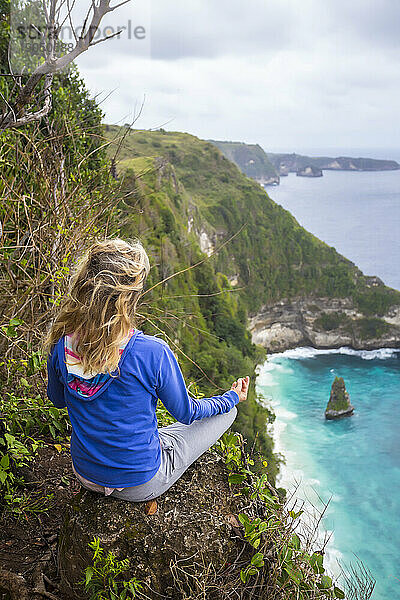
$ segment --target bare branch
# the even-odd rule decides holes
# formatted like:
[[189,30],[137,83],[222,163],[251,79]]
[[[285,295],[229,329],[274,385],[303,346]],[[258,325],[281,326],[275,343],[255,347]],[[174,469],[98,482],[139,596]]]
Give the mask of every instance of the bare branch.
[[123,31],[121,30],[118,31],[113,33],[108,36],[105,37],[91,43],[90,45],[91,47],[103,42],[107,40],[117,36],[118,35]]
[[18,119],[15,114],[13,108],[10,109],[10,113],[14,116],[15,120],[11,120],[1,125],[1,117],[0,120],[0,128],[4,130],[13,127],[19,127],[27,124],[33,121],[37,121],[41,119],[49,113],[51,109],[52,105],[51,86],[53,78],[53,74],[46,75],[44,90],[44,97],[45,97],[43,105],[41,109],[35,112],[26,114],[22,117]]
[[[49,113],[51,106],[51,79],[47,77],[65,68],[90,47],[120,34],[121,31],[105,37],[98,41],[94,41],[95,36],[104,17],[130,1],[124,0],[114,6],[110,6],[110,0],[92,0],[84,21],[81,35],[78,38],[72,26],[76,43],[73,49],[62,56],[56,57],[55,50],[60,31],[56,21],[61,7],[67,0],[50,0],[50,9],[48,10],[46,1],[42,0],[47,24],[46,30],[47,40],[43,38],[44,50],[44,62],[38,65],[26,82],[21,88],[15,101],[12,105],[4,114],[0,115],[0,130],[5,129],[19,127],[29,122],[39,120]],[[44,76],[46,77],[45,90],[45,99],[43,107],[37,111],[25,114],[26,107],[31,103],[35,89]],[[71,12],[76,0],[73,0],[72,7],[68,0],[67,17],[71,21]],[[92,15],[89,23],[90,12]]]

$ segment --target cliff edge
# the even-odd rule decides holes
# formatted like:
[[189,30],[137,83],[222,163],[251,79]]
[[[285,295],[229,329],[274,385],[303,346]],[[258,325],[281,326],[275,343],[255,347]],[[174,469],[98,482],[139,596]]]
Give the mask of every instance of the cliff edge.
[[273,304],[264,305],[256,314],[250,315],[249,324],[253,343],[262,345],[269,353],[280,352],[300,346],[310,346],[316,348],[336,348],[347,346],[357,350],[369,350],[388,347],[393,348],[400,348],[400,305],[393,305],[380,314],[376,313],[368,316],[361,312],[352,298],[333,298],[309,295],[309,297],[299,297],[291,299],[284,299]]
[[[58,542],[58,562],[61,584],[62,600],[85,598],[90,594],[90,598],[135,598],[151,600],[229,600],[235,597],[244,600],[285,600],[296,596],[299,590],[311,592],[313,599],[344,598],[345,594],[325,571],[323,564],[324,547],[311,552],[311,538],[305,539],[294,531],[302,510],[295,512],[288,509],[284,490],[275,490],[268,481],[267,474],[256,471],[254,460],[245,452],[243,437],[231,431],[223,435],[216,446],[198,459],[168,491],[157,499],[158,509],[154,514],[145,514],[145,503],[132,503],[84,491],[79,492],[68,505]],[[114,595],[105,594],[111,587]],[[87,590],[83,590],[85,578]]]
[[[95,537],[99,538],[107,551],[111,551],[118,557],[129,557],[130,566],[126,576],[137,578],[141,583],[147,598],[181,598],[205,578],[204,565],[216,572],[222,570],[237,557],[243,544],[235,534],[234,526],[240,524],[234,516],[239,511],[239,503],[229,487],[226,469],[221,458],[212,452],[208,452],[191,466],[170,490],[157,499],[158,509],[154,515],[145,515],[143,503],[135,503],[101,496],[93,492],[82,490],[69,505],[59,537],[58,560],[63,598],[87,598],[80,583],[85,568],[91,565],[92,552],[87,544]],[[209,597],[224,597],[217,594]]]

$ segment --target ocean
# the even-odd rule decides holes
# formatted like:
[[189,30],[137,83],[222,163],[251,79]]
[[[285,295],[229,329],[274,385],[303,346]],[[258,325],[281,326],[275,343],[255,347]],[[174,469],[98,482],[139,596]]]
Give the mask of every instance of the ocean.
[[[306,346],[270,355],[266,362],[258,367],[257,389],[273,407],[277,418],[272,427],[276,450],[285,456],[286,461],[276,484],[295,492],[296,503],[303,502],[308,514],[316,518],[326,505],[315,546],[321,548],[327,538],[325,563],[330,573],[343,583],[340,573],[342,567],[346,572],[360,560],[376,580],[373,600],[394,600],[400,597],[400,441],[400,352],[389,348],[370,351],[355,351],[349,348],[318,350]],[[303,226],[351,260],[367,275],[377,275],[389,286],[400,289],[400,171],[386,172],[325,172],[323,178],[311,179],[297,177],[293,174],[281,179],[281,186],[266,188],[270,197],[290,211]],[[336,375],[343,377],[355,411],[353,416],[337,421],[326,421],[324,415],[332,383]],[[303,530],[312,523],[312,517],[303,516]]]
[[352,261],[367,275],[377,275],[389,286],[400,290],[400,170],[392,171],[372,172],[324,171],[323,177],[319,178],[298,177],[293,173],[281,178],[280,186],[266,186],[266,191],[273,200],[291,212],[302,226]]

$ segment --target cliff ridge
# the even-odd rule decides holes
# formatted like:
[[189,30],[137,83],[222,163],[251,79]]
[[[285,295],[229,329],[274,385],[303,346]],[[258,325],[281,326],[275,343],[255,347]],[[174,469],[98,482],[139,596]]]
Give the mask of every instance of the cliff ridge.
[[375,314],[368,316],[362,313],[351,298],[336,298],[322,297],[310,295],[309,297],[298,297],[290,300],[283,299],[273,304],[265,305],[256,313],[249,316],[249,329],[252,335],[252,341],[265,347],[268,352],[279,352],[300,346],[310,346],[316,348],[338,348],[344,346],[348,346],[356,350],[370,350],[388,347],[395,348],[400,348],[400,305],[390,306],[381,316]]

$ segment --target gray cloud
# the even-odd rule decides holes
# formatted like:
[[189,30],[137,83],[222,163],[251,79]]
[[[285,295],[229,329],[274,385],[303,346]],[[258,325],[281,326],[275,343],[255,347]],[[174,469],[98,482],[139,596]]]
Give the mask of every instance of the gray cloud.
[[353,0],[349,3],[344,0],[340,0],[337,2],[329,2],[326,4],[331,18],[331,27],[342,29],[345,34],[351,39],[355,47],[360,40],[367,45],[383,47],[390,49],[398,49],[400,42],[400,3],[395,0]]
[[239,1],[220,0],[216,2],[208,0],[199,0],[167,2],[160,0],[153,0],[152,5],[151,43],[153,58],[171,60],[193,57],[213,58],[226,55],[269,51],[291,46],[302,31],[296,25],[295,14],[290,10],[291,0],[282,0],[271,9],[270,3],[262,0],[254,0],[246,5]]
[[145,107],[138,126],[145,128],[167,124],[165,128],[187,131],[202,137],[258,142],[268,149],[290,151],[313,147],[359,148],[396,147],[399,139],[400,67],[398,57],[400,6],[395,0],[353,0],[351,4],[344,0],[251,0],[246,4],[237,1],[184,0],[153,0],[148,45],[142,53],[128,40],[117,40],[96,47],[80,59],[79,66],[93,93],[115,91],[103,104],[109,122],[125,122],[146,95]]

